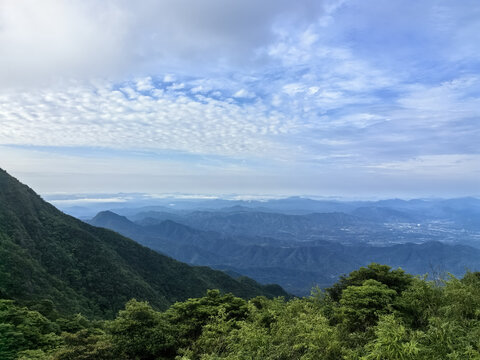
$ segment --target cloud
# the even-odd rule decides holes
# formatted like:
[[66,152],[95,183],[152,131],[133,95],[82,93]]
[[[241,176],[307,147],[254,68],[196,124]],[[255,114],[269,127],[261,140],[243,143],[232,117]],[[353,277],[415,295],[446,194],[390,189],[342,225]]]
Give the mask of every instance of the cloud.
[[136,84],[136,90],[139,91],[149,91],[154,89],[154,86],[152,82],[152,78],[150,77],[145,77],[147,78],[143,78],[137,79]]
[[234,93],[233,97],[238,98],[254,98],[255,96],[255,94],[245,89],[241,89]]
[[244,157],[258,154],[271,155],[280,150],[281,146],[275,140],[276,136],[290,132],[292,125],[290,121],[278,113],[272,112],[260,103],[242,105],[209,97],[191,98],[181,94],[183,87],[169,87],[169,93],[153,91],[151,79],[142,79],[130,84],[119,86],[109,83],[86,86],[77,84],[66,88],[7,93],[0,96],[0,144],[45,146],[84,147],[99,147],[119,149],[165,150],[189,153]]
[[480,99],[477,94],[480,89],[480,77],[475,74],[473,75],[463,76],[439,83],[432,86],[431,84],[414,84],[405,88],[407,92],[403,97],[399,98],[398,103],[405,109],[416,112],[418,116],[423,118],[422,124],[426,124],[429,120],[437,123],[443,121],[447,121],[453,117],[458,119],[468,117],[474,117],[480,115]]
[[28,0],[7,0],[0,3],[0,48],[2,53],[0,57],[0,82],[4,87],[22,84],[30,85],[55,79],[60,75],[73,76],[99,75],[112,67],[112,60],[115,59],[114,70],[124,62],[122,47],[124,46],[124,26],[127,20],[127,14],[109,1],[98,7],[93,1],[79,1],[65,2],[57,0],[50,0],[39,2]]
[[167,83],[171,83],[175,81],[176,79],[175,75],[171,74],[166,74],[163,79],[163,81]]
[[471,178],[476,178],[480,173],[480,154],[447,154],[443,155],[425,155],[413,158],[403,161],[399,161],[379,164],[370,166],[370,167],[374,168],[411,173],[417,173],[428,174],[432,176],[440,176],[444,177],[445,175],[456,176],[460,174],[463,176],[468,172]]
[[[0,144],[8,144],[10,151],[31,147],[53,153],[78,151],[74,158],[90,159],[90,153],[96,149],[107,157],[117,152],[134,156],[128,170],[159,178],[160,171],[150,170],[162,162],[161,170],[175,178],[193,175],[181,167],[196,166],[196,183],[213,184],[208,174],[222,177],[223,170],[233,177],[238,174],[253,187],[260,174],[266,177],[265,189],[278,180],[280,189],[291,187],[315,189],[315,179],[322,178],[317,185],[323,189],[341,189],[339,178],[345,176],[342,192],[355,180],[361,187],[384,180],[398,188],[410,173],[427,189],[435,171],[451,179],[441,168],[441,163],[470,179],[477,162],[480,109],[479,57],[480,7],[474,0],[457,3],[429,0],[424,2],[344,1],[231,0],[126,2],[122,1],[7,1],[0,2]],[[153,154],[154,161],[133,165],[139,154]],[[89,171],[100,171],[108,164],[106,160]],[[52,78],[58,80],[45,86],[28,86],[46,82]]]
[[190,1],[186,0],[129,2],[117,0],[96,1],[90,0],[63,1],[59,0],[36,1],[32,0],[5,0],[0,3],[0,83],[4,86],[29,85],[63,77],[119,76],[127,74],[143,74],[161,69],[190,70],[206,69],[223,64],[248,63],[254,58],[257,50],[270,44],[275,38],[271,28],[280,22],[302,27],[316,20],[323,12],[323,1],[305,0],[293,2],[286,0],[245,1],[221,0]]
[[56,200],[50,200],[48,201],[56,206],[76,206],[95,203],[123,203],[129,200],[126,199],[117,197],[113,197],[111,198],[84,198],[78,199]]

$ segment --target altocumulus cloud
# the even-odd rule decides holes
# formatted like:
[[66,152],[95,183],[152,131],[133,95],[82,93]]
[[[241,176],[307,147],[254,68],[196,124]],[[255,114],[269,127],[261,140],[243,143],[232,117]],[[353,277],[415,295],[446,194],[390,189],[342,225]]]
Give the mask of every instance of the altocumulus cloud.
[[[480,5],[475,1],[456,2],[438,1],[411,2],[370,0],[364,1],[215,0],[195,1],[53,1],[0,1],[0,145],[14,145],[2,153],[23,161],[8,160],[12,167],[26,173],[28,148],[43,149],[43,154],[55,148],[55,154],[72,148],[81,149],[73,156],[55,160],[59,167],[74,161],[85,174],[107,169],[117,177],[119,163],[128,171],[147,175],[166,172],[182,178],[187,188],[188,167],[195,166],[193,182],[215,189],[218,184],[198,179],[212,175],[238,186],[232,179],[239,176],[254,189],[261,174],[263,188],[271,189],[274,182],[290,192],[343,193],[395,189],[418,194],[432,190],[431,181],[440,181],[435,193],[449,192],[478,193],[479,148],[480,128],[480,56]],[[99,148],[106,150],[94,166],[86,160],[88,149]],[[107,161],[111,150],[125,153],[124,161]],[[139,161],[136,153],[154,152],[159,158]],[[46,166],[53,162],[37,152],[34,158]],[[167,163],[165,154],[177,153]]]
[[149,79],[141,79],[134,84],[117,87],[108,84],[85,87],[78,85],[57,91],[51,89],[25,93],[17,92],[0,95],[0,143],[14,145],[103,147],[121,149],[171,150],[202,154],[230,156],[251,156],[256,153],[271,156],[282,151],[279,141],[275,142],[276,136],[283,136],[295,130],[295,124],[284,115],[268,108],[261,102],[241,106],[230,99],[220,100],[198,95],[192,97],[174,91],[167,92],[162,89],[153,89]]

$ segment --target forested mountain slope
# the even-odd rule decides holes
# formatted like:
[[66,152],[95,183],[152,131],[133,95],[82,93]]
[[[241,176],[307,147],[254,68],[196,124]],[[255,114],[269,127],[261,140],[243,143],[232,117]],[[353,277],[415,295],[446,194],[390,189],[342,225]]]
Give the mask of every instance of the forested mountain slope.
[[258,295],[286,295],[279,286],[262,286],[248,279],[234,279],[222,272],[203,267],[192,267],[162,255],[112,231],[91,226],[63,213],[44,201],[34,191],[0,169],[0,298],[14,299],[22,303],[30,303],[49,298],[61,312],[73,313],[80,312],[89,315],[111,316],[131,298],[147,300],[155,307],[164,308],[176,301],[203,295],[207,289],[215,288],[247,298]]

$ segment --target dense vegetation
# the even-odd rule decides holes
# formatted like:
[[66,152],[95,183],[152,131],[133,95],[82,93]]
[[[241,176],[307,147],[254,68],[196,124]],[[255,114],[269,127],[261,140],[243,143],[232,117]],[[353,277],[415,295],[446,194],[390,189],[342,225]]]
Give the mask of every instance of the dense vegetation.
[[215,288],[246,298],[261,295],[272,296],[287,295],[279,286],[263,286],[247,278],[234,279],[222,272],[203,267],[192,267],[157,253],[131,240],[111,231],[94,227],[63,213],[44,201],[31,189],[19,182],[0,169],[0,298],[12,299],[23,305],[35,305],[42,300],[50,300],[59,312],[66,314],[81,312],[87,316],[112,317],[131,298],[148,301],[155,309],[164,309],[173,303],[194,296],[202,296],[207,289]]
[[480,273],[467,273],[461,280],[454,277],[434,282],[412,276],[399,269],[395,270],[383,265],[372,264],[346,275],[325,292],[315,289],[310,297],[287,300],[283,298],[270,299],[257,297],[247,301],[229,294],[223,296],[218,290],[209,290],[205,296],[176,303],[164,312],[155,311],[148,303],[131,299],[112,321],[91,321],[81,315],[66,317],[59,316],[51,302],[42,302],[29,309],[19,306],[8,300],[0,301],[0,358],[5,360],[24,359],[50,360],[177,359],[346,359],[480,359]]

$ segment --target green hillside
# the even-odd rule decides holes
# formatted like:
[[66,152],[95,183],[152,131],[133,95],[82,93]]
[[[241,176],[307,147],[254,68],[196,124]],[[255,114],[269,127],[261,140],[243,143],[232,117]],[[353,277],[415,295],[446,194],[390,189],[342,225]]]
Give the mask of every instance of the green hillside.
[[0,360],[11,360],[245,360],[255,359],[268,360],[417,360],[448,359],[467,360],[480,359],[480,273],[468,273],[461,279],[450,277],[444,280],[430,281],[407,274],[402,270],[374,263],[345,275],[332,287],[323,292],[315,290],[310,297],[292,299],[256,297],[247,301],[229,294],[223,295],[217,290],[208,291],[205,296],[176,303],[164,312],[155,311],[148,303],[131,300],[111,321],[90,321],[80,315],[68,317],[52,317],[45,307],[26,308],[7,300],[0,300]]
[[248,279],[233,279],[224,273],[204,267],[192,267],[159,254],[129,239],[109,230],[93,227],[63,213],[44,201],[34,191],[0,169],[0,298],[12,299],[27,305],[50,299],[61,313],[82,313],[91,316],[113,316],[129,299],[148,300],[155,308],[164,309],[176,301],[203,295],[207,289],[213,288],[247,298],[259,295],[274,296],[286,294],[279,286],[262,286]]

